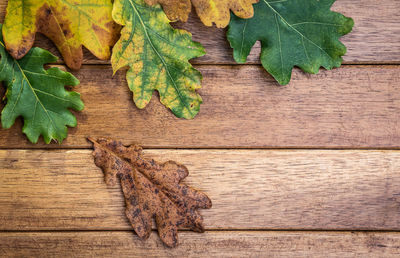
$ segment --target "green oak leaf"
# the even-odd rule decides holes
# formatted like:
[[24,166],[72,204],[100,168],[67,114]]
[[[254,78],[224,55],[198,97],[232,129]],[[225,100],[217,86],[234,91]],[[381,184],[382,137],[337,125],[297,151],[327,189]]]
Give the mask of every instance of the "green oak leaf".
[[330,10],[335,0],[260,0],[259,4],[254,4],[255,14],[253,18],[245,20],[232,15],[227,36],[234,51],[234,59],[239,63],[244,63],[256,41],[260,41],[262,46],[261,61],[263,66],[279,83],[284,85],[289,83],[294,65],[306,72],[316,74],[321,66],[328,70],[340,66],[342,62],[342,57],[346,52],[346,48],[338,39],[352,30],[354,23],[352,19]]
[[113,17],[116,22],[124,27],[121,32],[121,37],[114,47],[111,60],[114,72],[124,67],[129,66],[126,76],[129,88],[133,93],[133,98],[137,107],[143,109],[150,101],[155,89],[159,92],[161,102],[173,112],[177,117],[189,119],[194,118],[199,111],[202,99],[195,89],[200,89],[202,77],[201,73],[192,67],[188,60],[204,55],[205,51],[201,44],[192,41],[191,34],[186,31],[172,28],[168,19],[159,5],[153,6],[147,6],[143,0],[115,0],[113,10]]
[[[5,98],[7,103],[1,113],[1,119],[2,127],[8,129],[13,125],[17,117],[22,116],[24,120],[23,131],[32,143],[37,143],[39,136],[43,135],[45,142],[50,143],[53,139],[60,142],[67,137],[67,126],[75,127],[77,123],[76,118],[68,109],[82,110],[84,106],[79,93],[66,91],[64,86],[69,85],[73,86],[80,83],[72,74],[63,71],[58,68],[52,68],[45,70],[42,66],[47,63],[55,62],[57,58],[47,51],[40,48],[33,48],[21,60],[16,60],[6,52],[2,36],[0,32],[0,83],[3,82],[7,88]],[[2,26],[0,23],[0,30],[1,32]]]

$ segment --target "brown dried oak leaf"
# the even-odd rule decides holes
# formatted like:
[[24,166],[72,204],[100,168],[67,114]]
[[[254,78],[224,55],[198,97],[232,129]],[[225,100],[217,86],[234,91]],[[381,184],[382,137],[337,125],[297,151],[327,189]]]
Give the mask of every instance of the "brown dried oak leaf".
[[212,204],[207,195],[184,184],[179,183],[190,174],[186,167],[175,162],[169,161],[161,164],[151,159],[145,159],[142,155],[142,148],[136,145],[132,145],[127,147],[120,142],[112,140],[104,139],[95,140],[89,139],[94,145],[94,150],[93,154],[96,165],[102,169],[104,173],[106,184],[113,187],[119,180],[124,194],[126,205],[126,215],[135,231],[141,239],[146,239],[150,236],[152,224],[152,218],[155,218],[156,223],[161,240],[169,247],[175,247],[178,242],[178,227],[188,228],[194,231],[200,232],[204,232],[203,219],[197,209],[200,208],[211,208]]

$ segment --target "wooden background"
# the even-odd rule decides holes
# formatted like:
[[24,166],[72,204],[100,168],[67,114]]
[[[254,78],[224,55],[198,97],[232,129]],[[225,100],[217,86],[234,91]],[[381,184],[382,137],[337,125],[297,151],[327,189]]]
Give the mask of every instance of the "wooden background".
[[[69,138],[61,145],[30,144],[21,132],[21,120],[9,130],[0,129],[0,257],[17,256],[115,256],[217,256],[247,256],[400,257],[400,0],[337,0],[334,9],[354,18],[356,24],[353,33],[342,38],[348,49],[343,68],[322,72],[318,75],[308,75],[295,70],[290,86],[279,86],[261,67],[258,60],[259,46],[255,48],[247,65],[235,65],[223,30],[203,27],[196,17],[179,27],[187,28],[206,48],[209,54],[192,62],[204,75],[202,94],[204,101],[197,119],[190,121],[177,119],[159,103],[156,94],[148,107],[140,111],[134,106],[122,71],[113,76],[110,65],[85,52],[85,66],[74,74],[83,82],[76,89],[82,96],[86,106],[85,111],[77,113],[79,127],[69,130]],[[180,246],[175,249],[164,248],[155,231],[147,242],[140,241],[132,231],[124,215],[124,203],[120,189],[105,187],[101,170],[94,166],[86,136],[122,139],[127,144],[135,142],[144,145],[146,155],[162,161],[173,159],[188,166],[190,175],[185,182],[208,193],[213,201],[213,209],[202,211],[208,232],[201,234],[185,231],[180,232]],[[38,35],[36,44],[57,53],[52,43]],[[4,17],[7,0],[0,0],[0,22]]]

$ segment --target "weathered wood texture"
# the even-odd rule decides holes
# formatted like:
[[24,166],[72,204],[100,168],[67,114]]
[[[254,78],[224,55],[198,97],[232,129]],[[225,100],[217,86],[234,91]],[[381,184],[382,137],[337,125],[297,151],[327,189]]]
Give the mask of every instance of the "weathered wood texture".
[[[400,63],[400,1],[396,0],[365,0],[361,1],[347,0],[338,0],[335,4],[333,9],[355,19],[355,27],[353,32],[342,39],[348,48],[348,54],[344,57],[345,63],[359,64],[372,63],[376,64],[387,63]],[[178,27],[187,29],[193,33],[193,38],[204,45],[208,53],[207,55],[199,59],[193,60],[194,63],[209,64],[233,64],[232,52],[226,39],[225,30],[206,27],[196,18],[191,17],[189,24],[178,24]],[[58,53],[53,44],[43,37],[38,37],[36,45],[49,49],[54,53]],[[85,63],[92,64],[106,63],[106,62],[98,60],[87,51],[85,51]],[[259,57],[260,47],[258,44],[249,58],[249,63],[259,63]],[[7,0],[0,0],[0,20],[2,23],[5,13]]]
[[400,233],[367,233],[321,232],[286,232],[209,232],[202,234],[187,232],[180,233],[180,244],[176,249],[165,248],[154,231],[149,240],[141,241],[130,232],[67,232],[31,233],[0,233],[0,256],[27,257],[77,257],[341,257],[400,257]]
[[[254,256],[297,257],[400,257],[400,232],[330,232],[317,230],[400,230],[400,151],[326,150],[215,150],[211,148],[381,148],[400,149],[400,66],[378,64],[400,64],[400,0],[337,0],[334,9],[354,18],[356,23],[353,33],[342,38],[349,50],[343,61],[348,64],[376,64],[371,66],[346,66],[333,71],[323,71],[318,75],[306,75],[296,70],[291,86],[281,87],[258,65],[233,65],[232,52],[225,38],[225,30],[204,27],[194,16],[187,24],[175,25],[192,31],[194,39],[206,46],[208,54],[193,61],[204,75],[204,86],[200,92],[204,100],[199,116],[193,121],[177,119],[160,104],[157,95],[145,110],[139,110],[134,106],[122,71],[113,78],[110,66],[87,66],[75,73],[82,83],[76,90],[82,94],[87,109],[77,114],[79,127],[69,130],[69,137],[63,145],[29,144],[21,131],[21,119],[9,130],[0,131],[0,153],[0,256],[83,257],[169,256],[188,257],[250,257]],[[131,229],[124,215],[124,203],[119,187],[106,188],[101,170],[94,165],[89,150],[77,150],[72,148],[89,148],[86,136],[99,137],[107,136],[122,139],[127,144],[137,142],[148,148],[194,148],[198,150],[148,149],[145,154],[160,160],[172,159],[187,165],[190,171],[187,183],[206,192],[213,199],[213,209],[202,211],[208,232],[200,234],[185,231],[180,233],[180,246],[175,249],[165,248],[154,231],[148,241],[142,242],[130,231],[117,231]],[[39,34],[35,44],[58,54],[53,44]],[[95,58],[85,49],[85,64],[109,64]],[[259,64],[258,57],[261,48],[257,44],[249,58],[249,64]],[[0,23],[4,17],[7,0],[0,0]],[[71,148],[62,150],[18,150],[18,148]],[[302,230],[298,231],[269,231],[265,230]],[[30,230],[39,232],[12,232]]]
[[[400,151],[365,151],[295,150],[289,151],[267,150],[145,150],[146,155],[161,161],[174,160],[188,166],[190,174],[186,181],[189,185],[207,192],[213,202],[213,209],[200,211],[204,216],[206,229],[283,229],[400,230]],[[108,190],[103,180],[103,175],[100,169],[95,166],[89,150],[1,150],[0,155],[0,162],[2,169],[0,180],[0,230],[113,230],[130,229],[124,214],[124,202],[119,186]]]
[[[204,100],[200,113],[195,119],[190,121],[177,118],[161,104],[156,94],[147,108],[143,110],[137,109],[132,100],[132,96],[126,84],[124,73],[120,72],[113,79],[111,68],[103,66],[87,66],[75,74],[83,83],[75,89],[81,93],[86,106],[84,111],[77,113],[78,127],[69,130],[69,136],[61,147],[66,148],[85,148],[90,146],[85,136],[122,138],[126,143],[136,142],[148,147],[211,148],[236,147],[261,148],[293,148],[400,148],[400,66],[346,66],[333,71],[324,71],[317,75],[306,75],[296,70],[291,85],[280,87],[260,66],[199,66],[204,76],[204,85],[200,92]],[[30,145],[21,131],[20,120],[11,130],[0,130],[0,148],[40,148],[46,145]],[[59,148],[58,143],[46,147]]]

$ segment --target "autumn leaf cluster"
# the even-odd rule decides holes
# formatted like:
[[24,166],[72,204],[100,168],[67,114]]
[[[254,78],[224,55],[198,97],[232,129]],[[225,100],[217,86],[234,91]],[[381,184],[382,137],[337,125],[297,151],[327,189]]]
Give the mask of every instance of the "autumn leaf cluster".
[[133,100],[138,108],[145,108],[152,98],[154,91],[158,91],[161,102],[179,118],[192,119],[197,115],[203,101],[197,90],[201,88],[202,74],[191,65],[190,60],[206,54],[202,44],[193,41],[190,33],[184,30],[175,29],[170,23],[176,21],[187,21],[192,8],[206,26],[228,27],[227,38],[233,50],[234,59],[239,63],[244,63],[256,41],[261,41],[262,49],[260,57],[263,67],[281,84],[289,84],[293,67],[298,67],[308,73],[317,73],[321,67],[331,69],[340,66],[346,49],[338,38],[350,32],[354,24],[352,19],[330,10],[335,0],[218,0],[91,0],[9,0],[0,43],[0,79],[6,88],[5,105],[1,115],[2,127],[7,128],[12,126],[16,118],[21,116],[24,120],[23,131],[31,142],[36,142],[41,134],[47,143],[53,140],[60,142],[67,136],[67,126],[76,126],[76,119],[69,109],[82,110],[83,104],[78,93],[66,90],[63,86],[72,86],[80,83],[73,75],[56,68],[44,69],[42,65],[55,62],[55,57],[44,49],[32,48],[38,31],[53,41],[62,55],[66,65],[73,70],[80,69],[83,59],[83,46],[99,59],[110,59],[114,73],[127,66],[126,76],[127,84],[133,95]]

